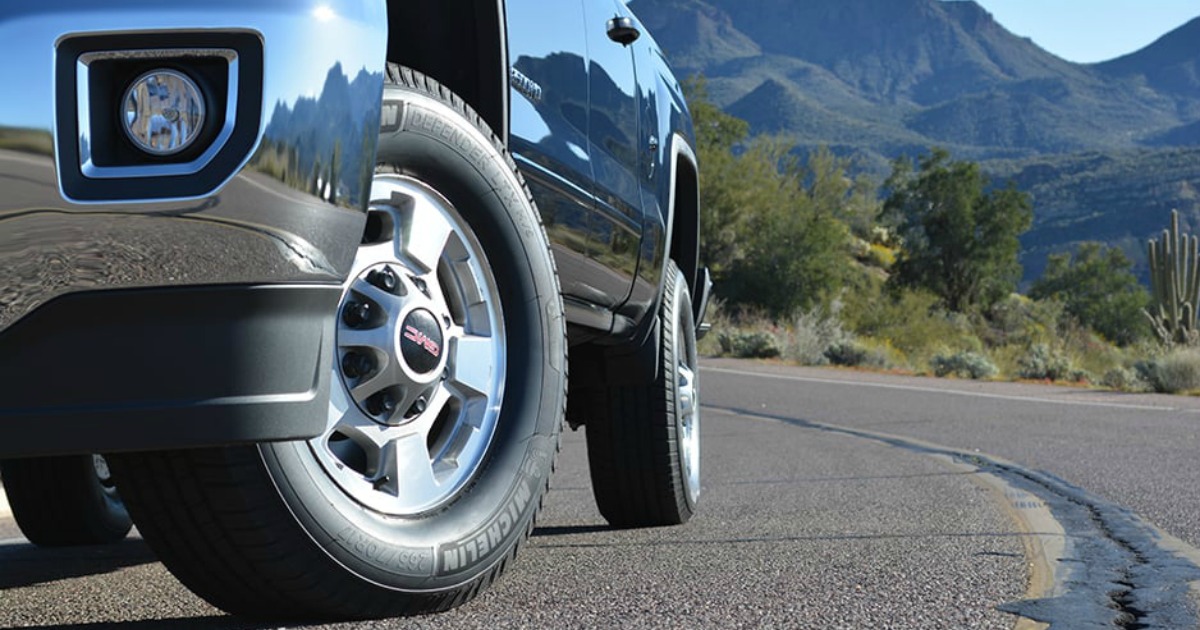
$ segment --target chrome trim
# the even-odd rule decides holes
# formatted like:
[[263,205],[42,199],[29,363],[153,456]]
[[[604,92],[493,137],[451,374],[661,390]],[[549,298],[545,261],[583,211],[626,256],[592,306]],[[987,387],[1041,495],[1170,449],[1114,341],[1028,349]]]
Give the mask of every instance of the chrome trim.
[[511,87],[523,95],[535,104],[541,102],[543,95],[543,88],[535,81],[529,78],[514,66],[510,68]]
[[[198,172],[210,163],[232,135],[235,126],[238,91],[238,54],[232,49],[159,49],[155,50],[137,50],[109,51],[86,53],[78,58],[76,78],[77,94],[76,112],[79,128],[80,169],[87,178],[103,179],[189,175]],[[113,59],[178,59],[182,58],[224,58],[228,65],[225,123],[211,145],[193,161],[177,164],[162,164],[116,167],[97,166],[92,162],[88,139],[91,135],[90,118],[89,69],[95,61]]]

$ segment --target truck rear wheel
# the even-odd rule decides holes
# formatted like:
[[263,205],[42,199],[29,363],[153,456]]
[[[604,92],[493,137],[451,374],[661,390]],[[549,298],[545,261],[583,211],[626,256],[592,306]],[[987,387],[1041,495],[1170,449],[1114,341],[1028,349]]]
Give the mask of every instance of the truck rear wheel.
[[691,299],[683,274],[670,260],[667,265],[664,295],[659,315],[660,337],[657,377],[652,383],[640,386],[611,386],[592,393],[592,398],[599,407],[586,424],[588,458],[595,499],[601,513],[612,526],[623,527],[671,525],[687,522],[695,511],[700,491],[700,419],[698,377],[699,373]]
[[565,327],[553,261],[531,197],[510,157],[477,115],[444,88],[420,74],[391,65],[383,100],[397,124],[381,136],[367,227],[338,313],[330,415],[325,432],[314,440],[183,452],[120,455],[113,464],[139,529],[170,570],[189,588],[219,607],[236,614],[274,618],[369,618],[441,611],[470,600],[503,572],[532,528],[551,473],[565,407],[566,363]]
[[132,523],[111,479],[105,459],[98,455],[87,454],[7,460],[0,461],[0,472],[8,502],[18,526],[25,537],[38,546],[49,547],[106,544],[122,540],[131,529]]

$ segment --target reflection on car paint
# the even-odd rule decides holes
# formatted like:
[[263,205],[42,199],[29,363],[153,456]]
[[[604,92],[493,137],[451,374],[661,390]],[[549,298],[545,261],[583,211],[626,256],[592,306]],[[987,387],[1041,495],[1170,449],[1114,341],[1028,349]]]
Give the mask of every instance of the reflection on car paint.
[[[0,54],[24,62],[0,64],[0,85],[22,85],[22,99],[0,98],[0,304],[0,331],[51,299],[73,291],[221,283],[338,282],[350,267],[361,232],[373,154],[379,128],[387,6],[350,0],[327,0],[320,16],[303,0],[281,0],[270,6],[236,0],[212,0],[199,9],[172,3],[148,13],[143,1],[110,0],[102,11],[84,0],[44,0],[37,3],[10,3],[0,21]],[[212,15],[223,14],[232,25],[261,34],[265,48],[262,139],[241,172],[215,192],[200,199],[81,205],[65,201],[58,187],[53,146],[55,43],[67,35],[98,32],[152,32],[164,29],[210,28]],[[302,11],[280,10],[280,4],[293,4]]]

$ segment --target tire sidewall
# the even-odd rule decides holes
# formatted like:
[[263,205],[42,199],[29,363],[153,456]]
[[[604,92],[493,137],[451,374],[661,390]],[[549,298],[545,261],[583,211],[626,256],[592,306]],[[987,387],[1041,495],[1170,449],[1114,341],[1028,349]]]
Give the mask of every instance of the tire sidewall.
[[371,510],[346,495],[324,471],[306,442],[292,442],[261,446],[262,458],[289,510],[313,540],[332,559],[360,577],[390,590],[417,591],[445,589],[475,579],[506,557],[529,530],[552,467],[565,400],[565,352],[561,303],[548,245],[527,192],[509,162],[488,137],[451,104],[409,87],[390,85],[385,88],[384,103],[400,106],[399,127],[381,136],[378,153],[381,171],[420,179],[447,198],[473,230],[485,252],[495,279],[505,323],[506,377],[501,410],[488,452],[475,476],[451,502],[431,512],[412,517],[387,516]]
[[[690,477],[682,454],[683,418],[678,412],[680,396],[678,366],[681,359],[693,368],[693,378],[697,380],[697,391],[699,375],[694,322],[691,307],[691,297],[682,271],[673,262],[667,268],[673,288],[669,301],[665,301],[662,320],[663,333],[674,336],[669,352],[663,352],[664,376],[667,380],[663,387],[664,394],[670,397],[668,408],[676,410],[670,419],[674,426],[676,457],[678,469],[672,473],[679,475],[679,486],[684,499],[680,506],[682,521],[688,520],[696,508],[697,501],[690,490]],[[697,408],[694,420],[694,431],[700,431],[699,401],[696,401]],[[693,456],[699,458],[698,450]]]

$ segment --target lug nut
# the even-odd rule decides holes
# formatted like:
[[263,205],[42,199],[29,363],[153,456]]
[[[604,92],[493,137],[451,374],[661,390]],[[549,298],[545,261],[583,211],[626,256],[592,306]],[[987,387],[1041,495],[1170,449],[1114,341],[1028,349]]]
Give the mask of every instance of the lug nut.
[[428,407],[428,403],[426,398],[422,396],[415,401],[408,411],[406,415],[407,418],[412,418],[424,412]]
[[399,280],[395,273],[389,268],[385,268],[382,270],[371,271],[367,277],[367,281],[374,286],[390,293],[394,293],[399,285]]
[[343,358],[341,364],[342,370],[344,375],[349,378],[358,378],[366,375],[373,371],[374,367],[374,361],[367,355],[357,352],[349,352]]
[[444,326],[447,330],[451,327],[452,323],[452,321],[449,315],[443,315],[443,320]]
[[369,320],[372,313],[372,309],[370,304],[365,302],[356,302],[352,301],[347,303],[343,311],[343,321],[349,326],[356,328],[366,324]]
[[413,277],[412,279],[415,286],[427,297],[431,297],[429,289],[427,283],[421,278],[417,277]]
[[375,490],[379,490],[386,486],[386,485],[390,480],[389,476],[385,475],[373,481],[373,486]]
[[390,416],[395,409],[396,402],[390,393],[386,392],[381,392],[368,399],[367,404],[367,409],[370,414],[377,416]]

